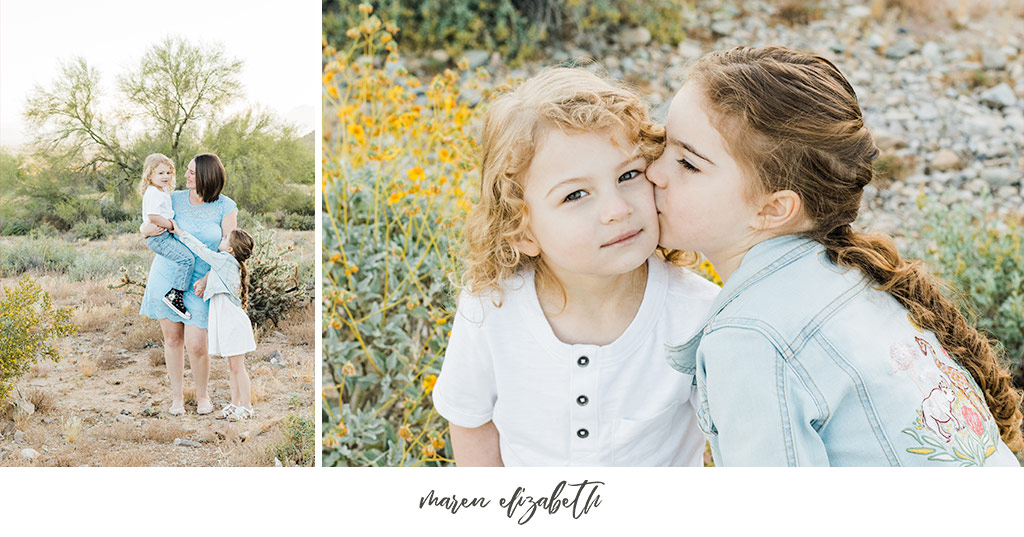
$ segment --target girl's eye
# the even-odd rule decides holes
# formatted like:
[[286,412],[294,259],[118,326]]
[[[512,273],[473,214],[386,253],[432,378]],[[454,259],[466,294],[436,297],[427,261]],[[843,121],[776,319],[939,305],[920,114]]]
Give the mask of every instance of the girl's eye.
[[574,201],[582,198],[587,193],[583,190],[576,190],[564,198],[564,201]]
[[627,181],[635,178],[639,176],[642,172],[638,170],[632,170],[627,172],[619,177],[619,182]]
[[677,161],[689,172],[699,172],[700,170],[694,166],[686,159],[682,159]]

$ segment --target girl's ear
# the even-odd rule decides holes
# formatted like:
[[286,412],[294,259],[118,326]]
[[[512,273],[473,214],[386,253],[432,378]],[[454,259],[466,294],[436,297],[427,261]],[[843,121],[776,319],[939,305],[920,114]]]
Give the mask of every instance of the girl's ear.
[[513,242],[513,245],[520,253],[529,257],[537,257],[540,253],[540,247],[527,231],[518,239]]
[[802,201],[799,195],[791,190],[781,190],[766,196],[765,201],[759,213],[761,231],[776,231],[787,230],[795,225],[800,224],[803,217],[802,212]]

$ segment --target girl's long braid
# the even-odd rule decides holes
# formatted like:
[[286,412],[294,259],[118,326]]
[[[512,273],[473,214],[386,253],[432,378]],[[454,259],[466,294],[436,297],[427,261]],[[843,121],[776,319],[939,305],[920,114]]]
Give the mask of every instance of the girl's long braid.
[[250,234],[243,230],[239,229],[234,229],[229,236],[229,245],[232,250],[232,254],[239,263],[240,277],[241,282],[239,292],[242,310],[247,309],[248,293],[248,274],[246,262],[251,256],[253,252],[255,244],[254,240]]

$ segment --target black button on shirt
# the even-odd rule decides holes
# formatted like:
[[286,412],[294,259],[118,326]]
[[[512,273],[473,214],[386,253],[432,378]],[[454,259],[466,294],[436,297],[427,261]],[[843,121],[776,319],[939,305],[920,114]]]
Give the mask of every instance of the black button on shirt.
[[577,430],[577,436],[582,439],[586,438],[590,435],[589,434],[588,430],[584,428]]
[[577,361],[578,366],[582,367],[586,367],[589,363],[590,359],[586,356],[581,356]]
[[584,395],[579,395],[581,396],[577,397],[576,401],[579,406],[585,406],[587,405],[589,401],[588,397]]

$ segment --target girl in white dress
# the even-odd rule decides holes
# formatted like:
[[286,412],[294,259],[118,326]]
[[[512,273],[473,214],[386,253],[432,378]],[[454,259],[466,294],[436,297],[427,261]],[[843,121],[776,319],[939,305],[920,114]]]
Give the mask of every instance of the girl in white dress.
[[231,400],[218,415],[218,419],[243,420],[254,416],[251,397],[251,382],[245,367],[245,353],[255,350],[256,346],[252,325],[246,313],[248,276],[245,262],[252,255],[254,241],[250,234],[237,228],[222,239],[217,252],[211,250],[187,232],[175,226],[171,231],[196,255],[211,266],[207,286],[202,297],[210,302],[208,329],[209,340],[208,349],[209,354],[227,357],[229,368],[229,379],[231,390]]

